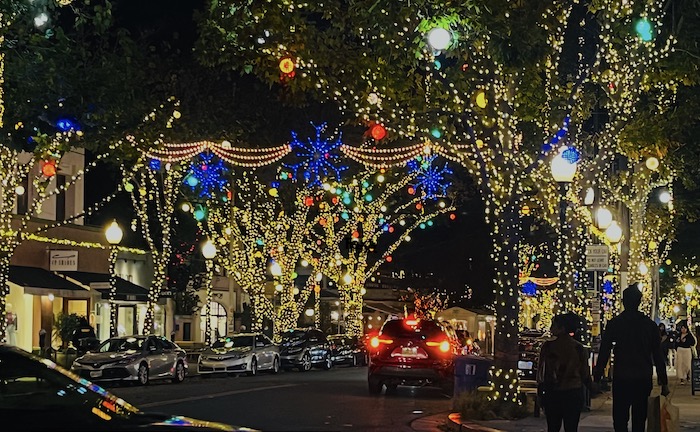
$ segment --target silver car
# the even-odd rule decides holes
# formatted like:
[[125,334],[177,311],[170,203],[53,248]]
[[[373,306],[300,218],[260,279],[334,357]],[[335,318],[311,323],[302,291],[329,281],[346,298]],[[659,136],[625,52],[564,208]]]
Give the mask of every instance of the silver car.
[[135,336],[111,338],[105,341],[93,352],[89,352],[75,360],[72,366],[72,370],[81,377],[94,381],[135,381],[142,385],[148,384],[150,380],[159,379],[170,379],[177,384],[184,381],[188,368],[186,352],[170,341],[162,337],[152,336]]
[[243,333],[232,336],[220,338],[201,354],[199,364],[199,373],[203,375],[215,373],[227,373],[231,374],[246,373],[250,375],[257,375],[258,371],[268,370],[276,374],[280,368],[280,361],[279,348],[266,335],[259,333]]

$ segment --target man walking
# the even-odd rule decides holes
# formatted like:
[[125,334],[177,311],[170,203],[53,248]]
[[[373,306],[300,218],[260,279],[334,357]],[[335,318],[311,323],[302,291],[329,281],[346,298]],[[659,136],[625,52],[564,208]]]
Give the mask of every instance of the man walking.
[[632,417],[632,432],[644,432],[647,413],[647,402],[653,386],[653,367],[655,365],[663,396],[669,394],[665,362],[663,358],[660,344],[661,340],[659,330],[653,321],[638,310],[643,295],[636,284],[632,284],[622,293],[624,310],[621,314],[610,320],[603,334],[598,361],[594,368],[594,380],[599,381],[607,364],[614,344],[613,385],[613,422],[615,432],[627,432],[631,407]]

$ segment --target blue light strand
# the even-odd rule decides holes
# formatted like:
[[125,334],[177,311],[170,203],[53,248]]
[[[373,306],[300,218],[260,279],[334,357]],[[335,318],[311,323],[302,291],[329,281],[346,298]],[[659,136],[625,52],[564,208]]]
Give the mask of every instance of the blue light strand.
[[316,131],[315,137],[308,138],[306,142],[300,141],[296,132],[292,131],[292,141],[290,144],[292,149],[296,151],[296,156],[302,160],[295,164],[283,164],[283,166],[292,170],[292,178],[296,180],[301,172],[303,180],[307,187],[321,186],[323,181],[328,180],[340,181],[342,171],[348,169],[348,166],[340,165],[340,156],[334,152],[342,146],[342,133],[334,141],[327,138],[321,137],[326,128],[326,122],[318,126],[312,124]]
[[194,192],[198,192],[199,196],[203,198],[211,198],[219,192],[224,192],[228,183],[226,176],[229,170],[226,167],[221,159],[215,159],[214,154],[208,153],[201,153],[198,158],[191,163],[189,174],[185,177],[184,184]]
[[556,134],[547,142],[542,145],[542,149],[544,152],[548,152],[560,142],[568,133],[571,118],[568,114],[564,119],[562,127],[558,130]]
[[447,163],[441,168],[438,166],[433,166],[433,162],[438,155],[430,155],[423,157],[420,156],[407,162],[407,166],[410,174],[416,174],[416,183],[411,185],[416,191],[416,193],[421,193],[424,199],[436,200],[439,197],[444,197],[452,183],[445,177],[454,173],[449,169]]

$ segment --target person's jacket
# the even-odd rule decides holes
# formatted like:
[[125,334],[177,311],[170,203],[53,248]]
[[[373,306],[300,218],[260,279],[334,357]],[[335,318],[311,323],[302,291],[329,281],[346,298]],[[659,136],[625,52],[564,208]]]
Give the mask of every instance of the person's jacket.
[[614,357],[613,380],[629,381],[652,380],[654,364],[657,366],[657,374],[661,385],[668,385],[665,363],[660,346],[661,339],[658,327],[652,320],[637,310],[625,310],[619,315],[610,320],[603,334],[598,360],[594,370],[594,376],[601,377],[608,362],[614,344]]
[[590,385],[591,377],[586,349],[579,342],[567,335],[562,335],[553,340],[547,341],[542,345],[538,362],[538,383],[543,384],[550,390],[567,390]]
[[679,336],[677,340],[677,347],[682,348],[691,348],[695,346],[696,342],[694,336],[689,332],[687,333],[686,334],[685,339],[682,339],[680,335]]

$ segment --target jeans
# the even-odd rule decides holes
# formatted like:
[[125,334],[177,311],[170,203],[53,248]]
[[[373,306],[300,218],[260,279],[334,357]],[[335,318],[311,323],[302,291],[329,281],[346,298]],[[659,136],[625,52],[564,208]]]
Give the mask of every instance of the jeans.
[[652,378],[647,379],[637,380],[629,380],[613,379],[613,407],[612,405],[614,432],[628,432],[628,422],[630,418],[630,410],[631,408],[632,426],[632,432],[644,432],[647,415],[647,404],[652,388]]
[[583,388],[574,388],[576,389],[559,390],[548,392],[543,402],[548,426],[548,432],[559,432],[563,423],[565,432],[577,432],[581,411],[584,404]]

